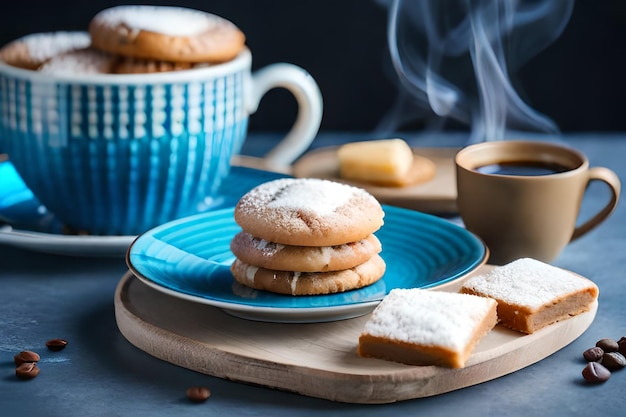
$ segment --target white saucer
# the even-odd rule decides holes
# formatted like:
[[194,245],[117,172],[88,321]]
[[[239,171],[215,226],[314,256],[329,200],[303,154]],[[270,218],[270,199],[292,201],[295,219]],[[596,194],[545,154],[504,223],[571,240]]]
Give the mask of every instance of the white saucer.
[[[37,203],[23,205],[28,209],[23,213],[11,206],[3,207],[0,203],[0,209],[4,207],[5,212],[12,208],[11,214],[16,215],[25,224],[34,228],[25,227],[23,228],[0,223],[0,245],[6,245],[34,251],[59,255],[89,257],[104,257],[123,258],[131,244],[137,236],[67,235],[62,233],[60,223],[53,226],[37,227],[39,216],[37,209]],[[227,193],[220,206],[211,209],[234,206],[241,196],[255,186],[263,182],[286,176],[282,173],[272,172],[249,167],[254,159],[249,157],[245,164],[234,166],[229,175],[225,180],[223,186]],[[1,180],[8,181],[4,176]],[[18,189],[27,188],[23,187],[15,187]],[[8,197],[5,201],[11,201]],[[36,217],[31,221],[32,216]]]
[[100,236],[78,235],[68,235],[45,233],[23,230],[17,230],[8,225],[0,226],[0,244],[4,244],[28,250],[59,255],[93,257],[113,257],[122,258],[125,254],[128,248],[136,236]]

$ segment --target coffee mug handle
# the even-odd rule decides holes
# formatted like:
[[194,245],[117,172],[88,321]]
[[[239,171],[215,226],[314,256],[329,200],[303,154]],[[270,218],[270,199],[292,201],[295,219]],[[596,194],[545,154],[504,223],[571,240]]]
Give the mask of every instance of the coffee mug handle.
[[317,84],[308,72],[292,64],[284,63],[276,63],[263,68],[252,74],[252,94],[248,109],[250,114],[254,113],[257,109],[260,101],[264,94],[271,89],[281,87],[287,89],[295,96],[298,107],[297,119],[291,129],[283,139],[270,151],[263,158],[266,165],[277,167],[285,167],[291,165],[309,146],[314,139],[319,129],[321,123],[323,106],[321,93]]
[[613,211],[616,207],[619,199],[621,188],[621,184],[617,175],[610,169],[602,167],[589,168],[588,175],[588,185],[593,181],[601,181],[607,184],[611,192],[611,196],[609,202],[594,216],[576,228],[572,234],[571,241],[572,241],[582,236],[603,222]]

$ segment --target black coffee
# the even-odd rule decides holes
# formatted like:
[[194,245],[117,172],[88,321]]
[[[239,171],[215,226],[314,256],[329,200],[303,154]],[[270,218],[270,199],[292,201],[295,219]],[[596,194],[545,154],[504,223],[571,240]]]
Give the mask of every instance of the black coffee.
[[554,174],[564,172],[570,169],[555,163],[551,163],[536,161],[514,161],[512,162],[505,162],[497,164],[492,164],[486,165],[476,168],[476,171],[485,174],[509,175],[522,176],[537,176]]

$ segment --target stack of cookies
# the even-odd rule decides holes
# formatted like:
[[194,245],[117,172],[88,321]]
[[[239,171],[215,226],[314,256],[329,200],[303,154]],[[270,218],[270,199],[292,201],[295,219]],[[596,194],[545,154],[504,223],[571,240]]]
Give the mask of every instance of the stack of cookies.
[[78,73],[87,74],[110,73],[120,74],[161,72],[188,69],[228,61],[238,55],[245,48],[245,37],[241,30],[228,20],[202,11],[179,7],[126,5],[113,7],[100,12],[89,22],[89,32],[59,32],[31,34],[9,43],[0,50],[0,59],[10,65],[22,68],[57,74]]
[[230,269],[236,282],[251,288],[289,295],[313,295],[337,293],[364,287],[377,281],[384,275],[386,264],[380,255],[381,244],[374,234],[383,224],[384,212],[379,202],[363,189],[326,180],[285,178],[264,183],[253,189],[240,199],[234,211],[235,220],[242,229],[231,241],[231,250],[236,257]]

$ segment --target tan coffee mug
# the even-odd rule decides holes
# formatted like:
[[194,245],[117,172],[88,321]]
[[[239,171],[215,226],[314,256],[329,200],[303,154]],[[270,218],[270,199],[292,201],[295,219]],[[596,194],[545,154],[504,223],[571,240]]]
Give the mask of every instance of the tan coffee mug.
[[[457,204],[462,219],[467,229],[480,237],[490,249],[490,264],[501,265],[522,257],[528,257],[547,262],[554,260],[568,243],[590,231],[608,218],[617,205],[621,187],[619,179],[613,171],[603,167],[589,167],[589,162],[585,155],[568,147],[548,142],[504,140],[485,142],[468,146],[460,150],[455,157],[457,179]],[[577,226],[577,221],[585,192],[591,181],[601,181],[607,184],[611,191],[608,203],[588,220]]]

